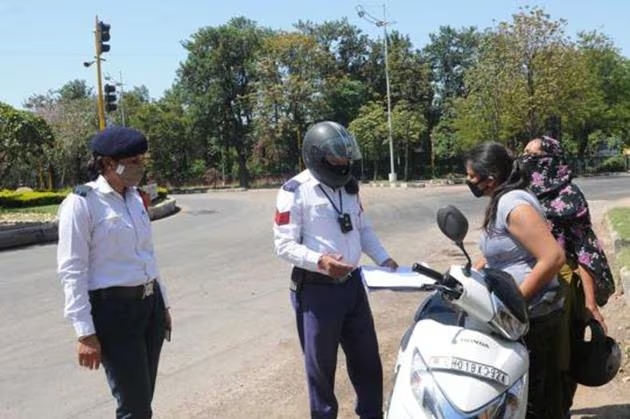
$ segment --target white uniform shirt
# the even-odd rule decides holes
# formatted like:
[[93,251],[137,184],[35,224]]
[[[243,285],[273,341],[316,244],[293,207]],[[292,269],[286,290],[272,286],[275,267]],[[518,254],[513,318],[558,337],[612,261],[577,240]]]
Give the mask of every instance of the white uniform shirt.
[[[348,194],[343,187],[335,190],[321,183],[313,177],[309,170],[305,170],[287,182],[278,193],[274,226],[274,243],[276,255],[298,267],[312,271],[318,271],[317,261],[324,254],[339,254],[343,256],[342,261],[357,267],[364,251],[375,263],[380,264],[390,257],[381,244],[362,208],[358,194]],[[330,201],[344,213],[350,214],[353,230],[347,233],[341,231],[338,219],[339,215]],[[339,191],[341,191],[341,203],[339,197]]]
[[[97,180],[86,184],[93,188],[84,197],[73,193],[64,199],[59,209],[59,236],[57,254],[58,275],[63,287],[65,298],[64,316],[72,321],[76,333],[79,337],[95,333],[88,291],[115,286],[134,286],[141,285],[159,276],[154,253],[150,220],[138,191],[134,188],[127,188],[124,197],[114,190],[103,177],[99,176]],[[159,281],[166,308],[168,304],[164,285]]]

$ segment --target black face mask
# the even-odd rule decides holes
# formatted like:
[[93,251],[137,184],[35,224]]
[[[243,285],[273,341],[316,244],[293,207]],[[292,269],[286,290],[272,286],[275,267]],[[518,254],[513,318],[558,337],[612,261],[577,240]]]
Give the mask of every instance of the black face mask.
[[486,179],[482,179],[476,183],[471,182],[470,180],[466,180],[466,184],[469,188],[473,195],[478,198],[483,196],[484,191],[488,188],[483,188],[483,189],[478,186],[480,182],[484,181]]
[[527,172],[527,174],[531,176],[532,173],[541,170],[541,166],[545,165],[547,159],[543,160],[542,159],[549,156],[541,155],[524,154],[519,157],[519,160],[522,168]]
[[331,187],[331,188],[336,189],[343,186],[350,180],[352,176],[351,174],[352,162],[348,162],[348,164],[344,165],[333,165],[329,163],[326,159],[322,159],[320,174],[321,174],[323,178],[319,180]]

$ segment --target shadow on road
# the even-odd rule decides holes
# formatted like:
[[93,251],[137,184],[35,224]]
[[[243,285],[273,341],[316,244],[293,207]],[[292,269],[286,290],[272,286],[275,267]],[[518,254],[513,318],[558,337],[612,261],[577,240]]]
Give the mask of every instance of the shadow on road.
[[630,404],[621,404],[619,405],[612,405],[589,408],[583,408],[572,410],[571,415],[572,418],[589,419],[613,419],[630,418]]

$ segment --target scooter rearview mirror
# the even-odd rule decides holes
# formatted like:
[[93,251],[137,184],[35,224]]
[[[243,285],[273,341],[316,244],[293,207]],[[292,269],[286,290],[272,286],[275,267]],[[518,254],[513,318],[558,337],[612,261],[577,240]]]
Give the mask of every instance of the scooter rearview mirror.
[[461,246],[468,231],[468,221],[464,214],[456,207],[452,205],[448,205],[448,206],[440,208],[437,213],[437,222],[440,229],[445,235],[459,246]]
[[463,244],[463,241],[468,231],[468,221],[464,214],[459,209],[452,205],[447,206],[439,209],[437,213],[437,222],[440,230],[460,248],[464,254],[467,260],[466,266],[464,268],[464,274],[468,276],[471,272],[472,261]]

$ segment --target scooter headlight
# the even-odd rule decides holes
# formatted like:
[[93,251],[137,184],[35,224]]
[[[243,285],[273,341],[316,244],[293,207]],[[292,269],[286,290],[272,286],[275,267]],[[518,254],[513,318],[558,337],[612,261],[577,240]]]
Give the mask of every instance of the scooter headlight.
[[470,416],[466,416],[467,418],[500,419],[517,419],[525,416],[527,400],[526,393],[526,378],[522,377],[504,393],[495,399],[479,411]]
[[417,403],[432,419],[513,419],[524,417],[527,403],[527,375],[523,376],[504,392],[481,408],[473,412],[463,412],[452,405],[436,383],[426,363],[417,349],[413,352],[410,376],[410,386]]
[[410,386],[417,402],[426,411],[431,412],[433,419],[444,419],[445,417],[440,408],[440,404],[438,400],[439,391],[429,370],[425,362],[417,349],[415,349],[412,358],[410,377]]

